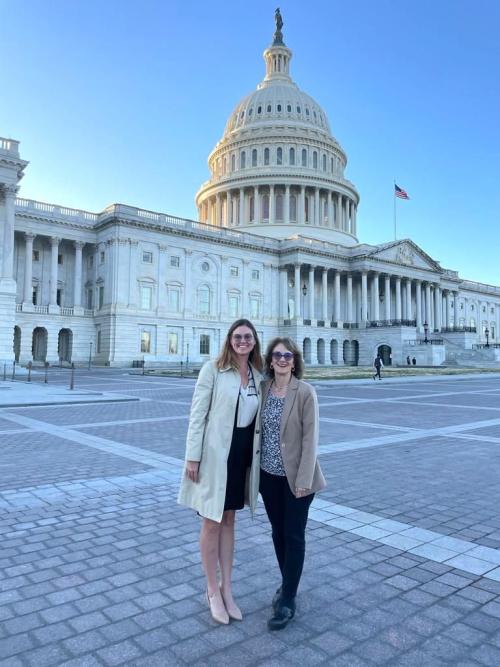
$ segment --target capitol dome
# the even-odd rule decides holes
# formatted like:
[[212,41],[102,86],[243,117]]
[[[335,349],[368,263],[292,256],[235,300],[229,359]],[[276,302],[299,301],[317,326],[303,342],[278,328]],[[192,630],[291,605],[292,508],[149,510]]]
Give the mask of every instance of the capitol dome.
[[289,75],[292,52],[283,42],[281,15],[277,12],[277,24],[272,45],[263,52],[267,74],[255,91],[243,98],[237,105],[227,121],[223,136],[208,157],[211,179],[203,184],[196,196],[199,220],[208,224],[232,228],[281,239],[296,235],[348,245],[357,244],[356,215],[359,196],[354,186],[343,176],[348,158],[332,134],[326,114],[314,99],[299,89]]

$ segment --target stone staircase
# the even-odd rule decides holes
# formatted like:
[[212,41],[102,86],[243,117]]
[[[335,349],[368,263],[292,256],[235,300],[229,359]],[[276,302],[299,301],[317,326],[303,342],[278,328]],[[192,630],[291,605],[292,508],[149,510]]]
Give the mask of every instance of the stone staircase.
[[446,335],[442,335],[445,346],[445,360],[442,365],[451,366],[481,368],[498,368],[500,371],[500,350],[496,349],[492,347],[488,349],[465,349],[461,346],[447,339]]

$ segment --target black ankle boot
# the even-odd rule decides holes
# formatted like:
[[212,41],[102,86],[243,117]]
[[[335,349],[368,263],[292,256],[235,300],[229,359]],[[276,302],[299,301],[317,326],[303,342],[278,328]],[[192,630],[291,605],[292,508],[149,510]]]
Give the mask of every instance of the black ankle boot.
[[290,600],[286,600],[280,599],[276,606],[273,616],[268,620],[268,630],[273,631],[284,629],[294,617],[296,608],[295,601],[294,599]]
[[272,606],[273,612],[276,612],[277,607],[281,599],[282,593],[282,586],[280,586],[276,591],[273,597],[272,602]]

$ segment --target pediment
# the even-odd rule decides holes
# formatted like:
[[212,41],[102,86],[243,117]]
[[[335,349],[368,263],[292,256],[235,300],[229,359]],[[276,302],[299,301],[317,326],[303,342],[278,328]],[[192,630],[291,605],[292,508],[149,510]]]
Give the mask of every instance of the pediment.
[[442,267],[411,240],[397,241],[377,247],[369,254],[372,258],[390,263],[418,269],[423,269],[442,272]]

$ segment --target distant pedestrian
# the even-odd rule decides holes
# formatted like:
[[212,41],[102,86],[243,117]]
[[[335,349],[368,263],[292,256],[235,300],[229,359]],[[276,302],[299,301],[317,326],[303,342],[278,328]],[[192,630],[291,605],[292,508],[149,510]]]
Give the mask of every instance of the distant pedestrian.
[[411,364],[411,360],[409,354],[406,359],[407,365],[410,366]]
[[413,366],[416,366],[416,358],[414,357],[413,356],[412,361]]
[[381,370],[383,367],[383,363],[380,354],[377,354],[377,355],[374,361],[375,374],[373,376],[374,381],[375,380],[377,376],[380,381],[381,379]]

